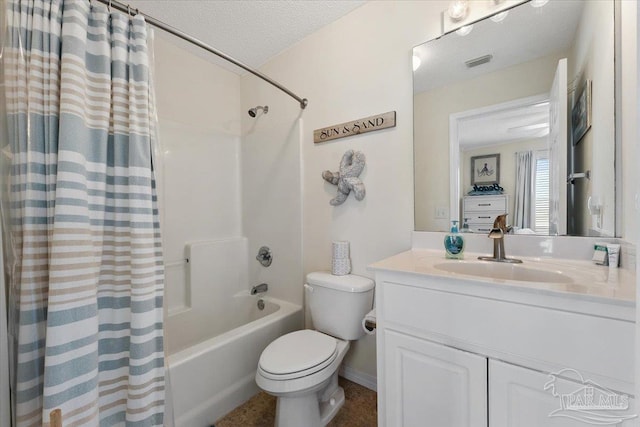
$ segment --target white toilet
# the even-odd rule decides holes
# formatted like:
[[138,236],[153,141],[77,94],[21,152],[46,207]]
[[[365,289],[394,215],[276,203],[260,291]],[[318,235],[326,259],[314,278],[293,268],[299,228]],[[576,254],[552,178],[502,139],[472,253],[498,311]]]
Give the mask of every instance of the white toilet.
[[364,334],[361,326],[362,318],[372,309],[374,282],[370,279],[355,275],[335,276],[327,272],[315,272],[307,275],[306,296],[315,330],[302,330],[283,335],[268,345],[261,355],[256,374],[256,382],[261,389],[277,397],[276,427],[322,427],[329,423],[344,403],[344,391],[338,384],[338,369],[349,348],[349,341],[361,338]]

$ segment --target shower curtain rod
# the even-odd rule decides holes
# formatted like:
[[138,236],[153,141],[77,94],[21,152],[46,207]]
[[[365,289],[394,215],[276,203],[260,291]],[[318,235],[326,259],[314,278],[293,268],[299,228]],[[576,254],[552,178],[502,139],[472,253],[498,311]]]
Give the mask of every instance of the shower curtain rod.
[[140,12],[137,8],[133,8],[129,5],[120,2],[116,0],[97,0],[100,2],[107,5],[112,8],[130,14],[134,12],[143,16],[146,22],[154,26],[172,34],[205,50],[245,70],[276,87],[298,101],[301,109],[305,109],[308,104],[307,98],[301,98],[282,85],[256,70],[224,53],[215,49],[201,41],[171,26],[144,13]]

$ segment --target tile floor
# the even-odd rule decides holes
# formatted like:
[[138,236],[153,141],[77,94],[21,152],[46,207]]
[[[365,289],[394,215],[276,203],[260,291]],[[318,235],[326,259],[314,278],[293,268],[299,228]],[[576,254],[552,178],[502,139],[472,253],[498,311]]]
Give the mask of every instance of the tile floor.
[[[345,404],[327,427],[377,427],[377,396],[376,392],[340,377],[339,382],[345,392]],[[222,419],[215,423],[215,427],[272,427],[274,424],[276,404],[276,398],[265,393],[261,392]]]

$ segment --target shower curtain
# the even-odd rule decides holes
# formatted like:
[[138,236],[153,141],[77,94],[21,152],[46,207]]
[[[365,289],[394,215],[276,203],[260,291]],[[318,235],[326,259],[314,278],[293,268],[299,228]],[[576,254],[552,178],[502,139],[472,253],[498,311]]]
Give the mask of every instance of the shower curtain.
[[7,0],[8,31],[2,57],[4,70],[9,140],[0,153],[12,160],[4,179],[8,180],[9,208],[2,211],[9,219],[10,332],[12,336],[14,421],[16,426],[47,426],[51,410],[61,408],[64,426],[162,426],[164,405],[163,304],[164,275],[152,153],[156,127],[144,18],[110,11],[106,6],[86,0]]

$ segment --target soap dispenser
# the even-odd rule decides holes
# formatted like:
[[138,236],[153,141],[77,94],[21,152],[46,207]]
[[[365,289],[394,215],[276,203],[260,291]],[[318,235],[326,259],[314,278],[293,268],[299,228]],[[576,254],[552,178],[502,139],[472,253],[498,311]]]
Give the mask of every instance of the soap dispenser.
[[460,233],[471,233],[472,231],[469,226],[468,221],[469,218],[464,218],[464,222],[461,228]]
[[458,231],[457,219],[450,222],[452,223],[450,233],[445,236],[444,243],[446,254],[446,259],[463,259],[464,245],[464,240],[462,235]]

